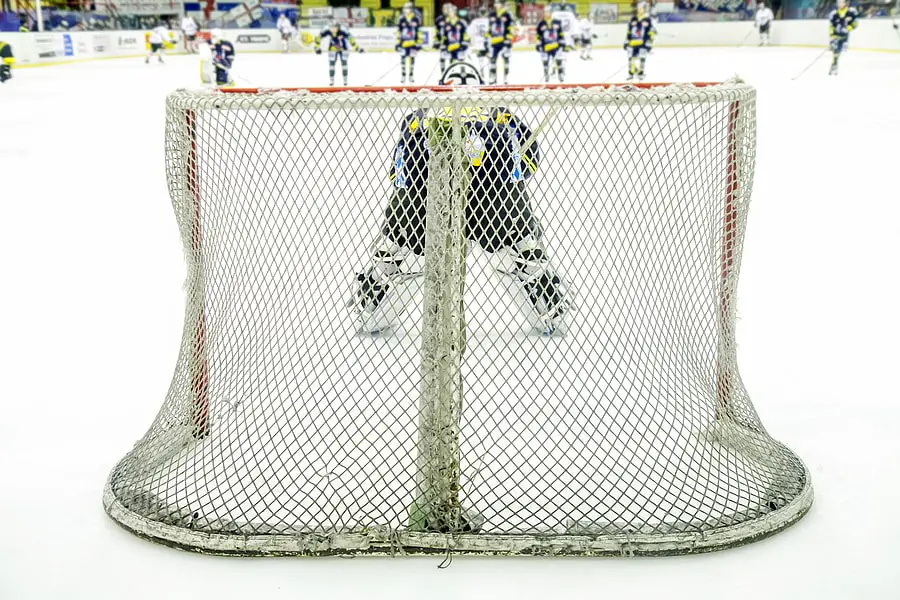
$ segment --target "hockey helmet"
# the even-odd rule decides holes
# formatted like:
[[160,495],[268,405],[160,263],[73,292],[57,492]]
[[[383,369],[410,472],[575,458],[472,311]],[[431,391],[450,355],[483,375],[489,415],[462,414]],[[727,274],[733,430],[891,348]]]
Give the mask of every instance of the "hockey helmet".
[[477,67],[469,63],[463,62],[458,62],[449,66],[443,73],[438,85],[483,85],[484,82]]

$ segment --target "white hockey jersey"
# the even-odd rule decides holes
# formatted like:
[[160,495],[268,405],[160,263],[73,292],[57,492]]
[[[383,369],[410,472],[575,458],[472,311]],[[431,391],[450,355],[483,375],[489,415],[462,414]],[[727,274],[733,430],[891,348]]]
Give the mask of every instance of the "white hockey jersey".
[[470,38],[472,50],[483,50],[487,48],[488,42],[489,19],[485,17],[477,17],[468,25],[467,32]]
[[766,25],[770,23],[774,20],[774,15],[771,9],[767,7],[762,7],[764,8],[758,10],[756,14],[756,24],[757,28]]
[[282,14],[279,18],[276,25],[277,30],[282,34],[287,34],[289,35],[293,33],[294,27],[286,16]]
[[578,24],[579,32],[577,37],[588,40],[592,39],[593,33],[593,23],[591,19],[585,17],[579,20]]
[[192,17],[187,16],[182,19],[181,24],[181,28],[185,35],[196,35],[198,30],[197,24]]
[[148,40],[150,44],[162,44],[169,41],[170,37],[169,32],[165,26],[160,25],[151,30]]
[[563,35],[566,45],[573,46],[575,42],[575,38],[580,35],[578,19],[574,13],[567,11],[554,11],[551,18],[559,20],[563,28]]

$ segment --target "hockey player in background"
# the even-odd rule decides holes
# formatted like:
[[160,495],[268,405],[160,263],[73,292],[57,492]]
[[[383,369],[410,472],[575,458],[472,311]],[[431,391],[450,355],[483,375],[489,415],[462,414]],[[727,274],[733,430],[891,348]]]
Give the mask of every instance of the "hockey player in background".
[[180,26],[184,36],[184,42],[185,48],[189,53],[193,53],[197,52],[196,39],[198,31],[198,26],[195,20],[191,16],[185,15],[181,22]]
[[758,9],[756,15],[756,24],[759,34],[759,46],[766,46],[769,44],[769,40],[771,24],[774,19],[774,15],[771,9],[766,6],[764,2],[760,2],[758,5]]
[[510,61],[515,23],[511,13],[504,4],[502,0],[498,0],[495,4],[494,9],[489,18],[489,44],[488,57],[490,65],[489,84],[497,84],[498,61],[502,58],[504,67],[503,74],[503,83],[507,85],[510,67]]
[[549,82],[551,62],[555,62],[558,77],[560,82],[564,81],[565,72],[563,52],[567,49],[564,35],[563,26],[560,20],[553,18],[549,4],[544,10],[542,19],[536,27],[536,50],[540,53],[544,76],[544,82]]
[[838,63],[840,54],[847,50],[850,32],[856,28],[858,15],[855,9],[849,6],[846,0],[838,0],[837,9],[832,11],[829,17],[830,27],[830,48],[833,54],[833,58],[828,75],[838,75]]
[[587,12],[584,17],[578,21],[578,31],[577,37],[580,48],[580,58],[583,60],[592,60],[591,54],[594,36],[593,31],[593,23]]
[[12,78],[12,66],[15,62],[11,45],[4,41],[0,40],[0,83],[4,83]]
[[436,16],[434,20],[434,32],[433,49],[439,52],[439,67],[441,74],[445,71],[448,58],[446,52],[443,48],[442,32],[452,5],[448,3],[444,3],[441,8],[441,13]]
[[322,40],[328,39],[327,45],[329,64],[329,85],[334,86],[336,62],[341,60],[343,85],[348,85],[348,65],[349,53],[351,49],[363,53],[363,49],[359,47],[350,32],[339,25],[338,21],[333,21],[329,27],[321,32],[315,39],[315,54],[322,54]]
[[282,13],[277,20],[276,27],[281,37],[283,53],[289,53],[291,41],[295,33],[295,29],[286,13]]
[[170,35],[168,29],[161,20],[158,25],[150,31],[148,42],[150,46],[150,50],[145,58],[145,64],[149,64],[151,57],[156,55],[159,63],[163,64],[164,45],[170,40]]
[[414,83],[414,76],[415,60],[418,53],[422,48],[421,21],[412,3],[407,2],[404,6],[398,23],[397,38],[395,48],[400,55],[401,63],[401,83]]
[[638,2],[636,12],[629,21],[626,39],[624,46],[628,56],[629,64],[627,80],[643,80],[645,76],[646,57],[652,49],[653,42],[656,35],[656,30],[648,11],[648,5],[643,2]]
[[221,30],[213,29],[210,33],[210,42],[200,47],[201,57],[201,78],[203,83],[216,85],[218,87],[229,87],[235,85],[230,73],[234,62],[235,52],[232,43],[224,38]]
[[467,28],[470,38],[471,48],[474,49],[478,62],[479,71],[484,79],[488,78],[488,65],[489,41],[488,37],[489,23],[489,11],[484,6],[478,9],[477,17],[469,23]]
[[456,7],[451,4],[447,10],[447,13],[439,35],[441,40],[440,47],[441,55],[440,64],[442,74],[446,68],[446,61],[451,65],[464,60],[468,49],[469,41],[466,24],[458,16]]
[[[563,281],[552,266],[542,238],[542,229],[533,211],[526,183],[536,171],[540,160],[539,145],[528,125],[503,106],[474,106],[463,110],[460,119],[467,138],[466,168],[469,176],[465,213],[466,238],[491,254],[491,264],[498,274],[510,278],[527,299],[530,321],[543,335],[550,335],[559,329],[570,303]],[[350,303],[361,331],[374,333],[390,328],[405,309],[402,291],[406,283],[420,276],[425,244],[427,186],[429,177],[429,133],[435,125],[451,119],[452,112],[438,110],[430,113],[420,109],[404,117],[400,123],[397,141],[392,153],[390,176],[392,190],[379,235],[364,266],[356,275]],[[440,84],[466,83],[469,78],[465,71],[480,79],[474,66],[462,63],[451,68]]]

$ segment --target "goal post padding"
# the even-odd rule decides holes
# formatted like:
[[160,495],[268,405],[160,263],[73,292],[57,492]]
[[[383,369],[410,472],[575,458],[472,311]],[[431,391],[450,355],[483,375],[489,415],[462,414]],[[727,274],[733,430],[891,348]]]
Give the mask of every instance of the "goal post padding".
[[456,552],[516,554],[668,554],[718,549],[762,538],[797,521],[813,502],[809,473],[797,456],[766,432],[739,378],[735,338],[736,292],[755,158],[755,91],[739,81],[718,84],[390,88],[275,90],[177,91],[167,98],[166,176],[188,263],[184,336],[169,394],[148,432],[111,472],[103,498],[109,515],[128,529],[164,543],[206,552],[261,554]]

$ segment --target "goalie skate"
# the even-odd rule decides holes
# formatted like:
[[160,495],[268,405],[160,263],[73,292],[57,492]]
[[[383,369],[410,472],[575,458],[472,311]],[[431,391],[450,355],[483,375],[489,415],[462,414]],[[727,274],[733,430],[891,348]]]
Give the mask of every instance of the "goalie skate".
[[377,282],[372,271],[357,274],[352,297],[348,303],[355,315],[359,331],[368,334],[376,334],[387,331],[396,325],[415,298],[420,287],[418,283],[421,273],[398,273]]

